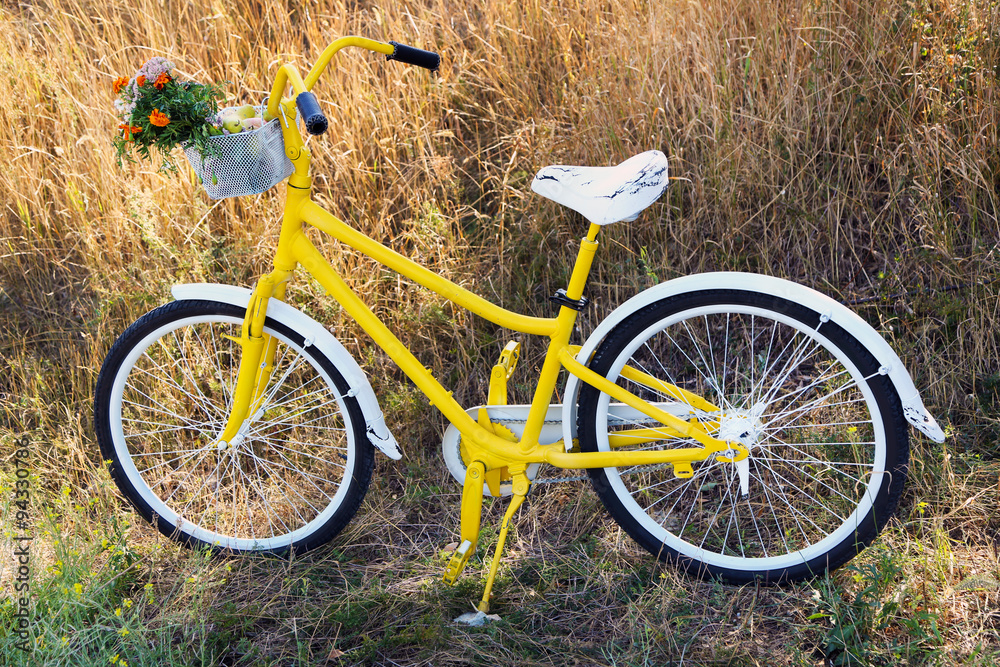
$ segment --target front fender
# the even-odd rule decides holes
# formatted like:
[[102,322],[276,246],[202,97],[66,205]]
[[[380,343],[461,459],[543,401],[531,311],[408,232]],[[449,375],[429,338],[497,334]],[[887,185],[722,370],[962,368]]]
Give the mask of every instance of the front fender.
[[[634,296],[617,308],[603,320],[585,342],[576,358],[581,363],[587,363],[599,345],[615,326],[635,312],[661,299],[688,292],[719,289],[755,291],[783,298],[790,301],[807,305],[828,317],[856,338],[876,359],[884,367],[900,398],[905,419],[935,442],[944,442],[945,435],[935,420],[924,407],[914,384],[899,357],[877,332],[854,312],[826,295],[799,284],[771,276],[736,272],[716,272],[686,276],[656,285]],[[577,377],[571,375],[565,388],[563,414],[564,442],[570,446],[576,434],[576,408],[581,382]]]
[[[302,334],[310,344],[315,345],[337,368],[344,377],[350,388],[348,395],[356,398],[366,421],[366,432],[371,443],[380,451],[391,459],[398,460],[402,457],[398,444],[386,424],[376,396],[364,372],[343,345],[321,324],[283,301],[273,298],[268,301],[267,316]],[[241,287],[219,284],[180,284],[172,287],[171,292],[176,300],[201,300],[216,301],[246,308],[251,297],[251,290]]]

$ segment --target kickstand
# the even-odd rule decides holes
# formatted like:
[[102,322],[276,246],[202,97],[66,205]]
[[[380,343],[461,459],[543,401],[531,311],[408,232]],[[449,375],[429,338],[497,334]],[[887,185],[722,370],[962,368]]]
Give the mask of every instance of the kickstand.
[[502,555],[511,520],[514,514],[522,504],[529,488],[530,484],[523,470],[513,474],[513,495],[503,518],[496,548],[491,564],[482,599],[477,608],[481,612],[485,613],[489,611],[489,602],[492,589]]

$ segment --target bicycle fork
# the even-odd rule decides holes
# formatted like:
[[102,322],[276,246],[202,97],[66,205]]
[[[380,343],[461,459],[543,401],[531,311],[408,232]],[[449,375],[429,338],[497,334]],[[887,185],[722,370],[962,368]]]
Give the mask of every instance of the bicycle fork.
[[273,370],[278,340],[263,332],[269,299],[273,297],[282,298],[289,272],[277,270],[260,278],[249,302],[239,338],[222,334],[241,346],[240,365],[230,415],[222,432],[215,443],[216,448],[222,450],[239,445],[249,424],[256,420]]

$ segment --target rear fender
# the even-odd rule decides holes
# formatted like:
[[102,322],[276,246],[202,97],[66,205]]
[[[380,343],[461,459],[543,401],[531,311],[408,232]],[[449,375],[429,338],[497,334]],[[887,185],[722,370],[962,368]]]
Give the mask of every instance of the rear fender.
[[[637,311],[661,299],[688,292],[719,289],[755,291],[780,297],[796,303],[807,304],[854,336],[876,359],[893,384],[901,400],[904,416],[908,422],[935,442],[944,442],[945,435],[934,418],[926,409],[912,380],[899,357],[877,332],[854,312],[831,298],[802,285],[778,278],[756,274],[733,272],[717,272],[690,275],[656,285],[634,296],[617,308],[599,324],[583,345],[575,359],[586,365],[599,345],[615,326]],[[563,409],[564,443],[572,443],[577,434],[577,404],[581,381],[571,374],[565,389]]]

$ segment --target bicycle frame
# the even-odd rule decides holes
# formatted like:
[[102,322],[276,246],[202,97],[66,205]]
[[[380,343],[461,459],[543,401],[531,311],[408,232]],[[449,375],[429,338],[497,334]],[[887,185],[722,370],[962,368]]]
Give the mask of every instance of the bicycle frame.
[[[563,304],[556,318],[524,316],[496,305],[421,266],[354,229],[320,207],[311,198],[310,156],[294,119],[294,100],[281,97],[288,83],[297,94],[309,89],[340,47],[359,46],[387,54],[393,46],[357,37],[346,37],[329,46],[304,81],[291,65],[283,65],[277,74],[268,111],[281,116],[286,152],[296,169],[289,179],[281,229],[273,263],[274,271],[260,279],[253,292],[241,334],[242,356],[232,412],[218,443],[223,447],[237,435],[248,416],[254,415],[270,376],[276,344],[262,331],[269,298],[283,299],[286,285],[297,265],[304,267],[359,324],[461,433],[473,459],[482,462],[486,471],[510,465],[519,470],[531,463],[546,463],[561,468],[600,468],[613,466],[672,463],[678,476],[689,476],[690,464],[720,453],[719,460],[730,461],[744,459],[749,453],[739,444],[716,439],[705,429],[718,423],[686,422],[598,375],[574,357],[579,348],[568,344],[578,311]],[[465,410],[337,274],[304,233],[305,224],[315,228],[462,307],[502,327],[531,335],[547,336],[550,340],[531,404],[527,424],[519,441],[513,443],[470,417]],[[561,368],[658,422],[663,426],[628,431],[612,442],[636,444],[666,437],[692,438],[704,446],[651,451],[566,452],[563,442],[541,445],[538,438]],[[566,292],[568,300],[579,301],[598,246],[596,238],[601,227],[593,223],[582,242]],[[681,397],[709,413],[720,409],[695,395],[626,367],[624,374],[635,381],[650,380],[647,384],[663,394]]]

